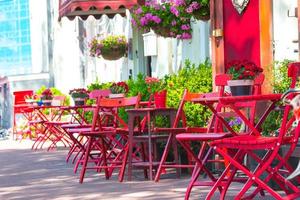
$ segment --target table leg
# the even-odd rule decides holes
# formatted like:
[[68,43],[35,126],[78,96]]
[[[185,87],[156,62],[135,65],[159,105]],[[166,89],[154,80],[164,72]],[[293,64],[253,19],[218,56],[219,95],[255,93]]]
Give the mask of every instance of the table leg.
[[[134,120],[134,116],[130,114],[129,113],[128,122],[129,135],[128,142],[128,181],[131,181],[132,177],[132,154],[133,142]],[[127,159],[125,158],[124,162],[126,163]]]
[[152,146],[151,131],[151,116],[150,112],[147,112],[148,126],[148,146],[149,150],[148,148],[149,152],[148,154],[149,158],[149,176],[150,180],[153,180],[153,167],[152,152]]

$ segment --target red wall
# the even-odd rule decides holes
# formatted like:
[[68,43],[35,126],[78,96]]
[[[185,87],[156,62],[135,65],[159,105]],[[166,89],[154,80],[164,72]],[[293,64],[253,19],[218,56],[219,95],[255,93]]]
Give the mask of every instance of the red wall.
[[259,7],[259,0],[250,0],[248,5],[241,15],[236,11],[232,4],[232,0],[223,0],[224,4],[223,3],[224,29],[224,45],[225,63],[229,62],[232,60],[241,60],[246,59],[252,61],[260,67],[260,40]]

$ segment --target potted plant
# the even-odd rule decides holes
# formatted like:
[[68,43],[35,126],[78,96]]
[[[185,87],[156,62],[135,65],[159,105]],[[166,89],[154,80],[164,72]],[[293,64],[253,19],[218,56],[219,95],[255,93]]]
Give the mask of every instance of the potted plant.
[[151,29],[158,35],[165,37],[171,37],[181,39],[191,39],[192,35],[191,34],[192,31],[190,22],[191,14],[185,11],[186,6],[184,1],[164,2],[160,4],[154,1],[150,1],[145,3],[145,5],[137,6],[132,10],[132,24],[143,31],[147,33]]
[[186,8],[185,10],[186,12],[191,14],[195,19],[200,20],[206,21],[210,19],[210,1],[208,0],[187,0],[186,3]]
[[53,94],[50,88],[48,88],[44,90],[41,94],[41,99],[44,105],[46,106],[50,106],[53,98]]
[[248,95],[252,94],[253,84],[254,86],[254,81],[253,81],[257,75],[263,71],[263,69],[259,67],[254,63],[250,61],[245,60],[243,61],[233,61],[229,62],[226,66],[226,73],[231,75],[232,80],[228,80],[228,86],[230,86],[230,89],[233,96],[237,96]]
[[98,57],[102,56],[104,59],[109,60],[117,60],[126,55],[127,49],[128,44],[124,35],[112,35],[105,37],[100,37],[100,35],[97,35],[97,36],[93,38],[89,45],[90,51],[90,56],[94,57]]
[[89,92],[84,88],[76,88],[78,89],[73,89],[69,91],[69,93],[73,99],[75,106],[77,106],[84,105],[86,100],[89,96]]
[[129,89],[129,88],[126,82],[116,82],[118,83],[113,83],[110,87],[111,93],[113,93],[109,95],[109,98],[121,98],[125,96],[125,93],[127,93]]
[[146,76],[145,81],[148,87],[148,90],[152,96],[153,96],[154,100],[155,107],[160,108],[164,108],[166,107],[166,103],[167,91],[164,86],[166,86],[165,85],[162,80],[161,80],[157,78],[151,77],[147,77]]

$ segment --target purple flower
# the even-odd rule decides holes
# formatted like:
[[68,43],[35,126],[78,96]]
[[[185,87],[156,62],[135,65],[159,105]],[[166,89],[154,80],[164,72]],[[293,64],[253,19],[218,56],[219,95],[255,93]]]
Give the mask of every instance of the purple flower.
[[160,5],[156,4],[154,5],[153,6],[155,10],[160,10]]
[[135,14],[137,14],[138,15],[142,13],[142,8],[140,6],[139,8],[135,10]]
[[177,24],[176,20],[173,20],[171,23],[172,26],[175,26]]
[[188,13],[192,13],[193,12],[193,8],[190,6],[184,10]]
[[158,24],[162,21],[161,20],[158,16],[154,16],[152,17],[152,21],[153,21],[157,24]]
[[137,26],[137,24],[135,20],[133,19],[131,19],[131,22],[133,26]]
[[148,24],[148,19],[147,21],[146,17],[142,17],[140,20],[141,27],[142,26],[144,26]]
[[101,55],[101,50],[97,48],[96,50],[96,54],[97,56]]
[[227,124],[231,127],[234,126],[234,121],[232,120]]
[[152,19],[153,15],[150,13],[146,13],[148,14],[145,14],[144,18],[145,16],[145,19],[150,20]]
[[178,6],[186,4],[185,3],[185,1],[183,0],[175,0],[171,1],[171,2]]
[[193,36],[189,33],[184,32],[183,34],[182,32],[181,39],[191,39],[192,37]]
[[199,3],[194,1],[194,2],[191,3],[190,7],[194,10],[196,10],[200,8],[200,4]]
[[190,30],[190,27],[187,23],[186,25],[182,25],[181,28],[183,30]]
[[172,12],[177,18],[179,16],[179,12],[175,6],[171,6],[170,9],[171,14]]
[[236,125],[241,125],[242,123],[242,121],[240,117],[236,118],[235,121]]

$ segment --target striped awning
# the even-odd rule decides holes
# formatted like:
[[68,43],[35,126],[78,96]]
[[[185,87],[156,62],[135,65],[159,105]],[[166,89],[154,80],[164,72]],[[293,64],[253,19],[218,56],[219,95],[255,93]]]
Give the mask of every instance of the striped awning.
[[59,20],[64,16],[68,17],[69,19],[73,19],[77,16],[81,17],[83,19],[87,19],[87,17],[91,15],[98,19],[104,14],[111,18],[112,17],[116,14],[121,14],[119,15],[125,16],[126,9],[130,9],[131,8],[135,5],[143,3],[143,0],[60,0],[59,3]]

